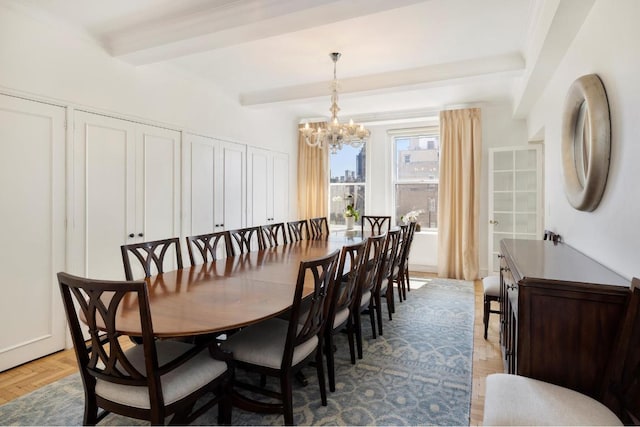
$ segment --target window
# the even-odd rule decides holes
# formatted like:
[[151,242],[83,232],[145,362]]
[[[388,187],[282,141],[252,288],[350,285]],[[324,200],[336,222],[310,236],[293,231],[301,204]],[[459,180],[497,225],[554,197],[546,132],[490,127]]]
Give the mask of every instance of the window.
[[335,154],[330,154],[329,213],[329,224],[332,229],[336,228],[339,229],[346,227],[346,222],[344,216],[344,211],[348,203],[352,200],[355,208],[361,215],[364,211],[365,184],[366,182],[366,144],[357,149],[346,145]]
[[437,128],[431,128],[418,131],[410,130],[393,132],[395,176],[394,182],[395,202],[395,216],[397,224],[403,224],[402,217],[412,211],[420,211],[417,221],[422,229],[437,229],[437,207],[439,176],[439,132]]

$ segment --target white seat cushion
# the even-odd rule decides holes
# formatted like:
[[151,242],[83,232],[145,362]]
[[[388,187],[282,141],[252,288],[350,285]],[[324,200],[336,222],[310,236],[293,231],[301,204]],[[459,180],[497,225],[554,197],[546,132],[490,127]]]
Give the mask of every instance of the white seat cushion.
[[371,292],[368,292],[368,291],[363,295],[362,295],[360,307],[362,309],[369,306],[369,304],[371,297]]
[[485,295],[499,297],[500,293],[500,276],[488,276],[482,279],[484,292]]
[[[241,330],[232,336],[220,347],[225,350],[232,352],[234,359],[253,364],[277,369],[281,368],[289,322],[278,318],[272,318]],[[314,336],[295,348],[292,360],[292,365],[299,363],[316,349],[318,342],[318,336]]]
[[349,316],[350,312],[349,308],[348,307],[336,313],[333,323],[333,329],[334,329],[339,326],[346,321]]
[[[168,405],[185,397],[209,383],[222,374],[227,370],[226,362],[213,359],[209,353],[207,348],[177,368],[160,377],[165,405]],[[150,405],[148,388],[118,384],[97,379],[95,391],[97,395],[114,402],[135,407],[149,409]],[[160,340],[155,343],[160,367],[194,347],[190,344],[169,340]],[[146,374],[143,346],[137,345],[125,351],[129,360],[138,371]]]
[[515,375],[503,374],[494,374],[487,376],[483,425],[623,425],[614,413],[601,403],[585,395],[569,389],[530,378]]

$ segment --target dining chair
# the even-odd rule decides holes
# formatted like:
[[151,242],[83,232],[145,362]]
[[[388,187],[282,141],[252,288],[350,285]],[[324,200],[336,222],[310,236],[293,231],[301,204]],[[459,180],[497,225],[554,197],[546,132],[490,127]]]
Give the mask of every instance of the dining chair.
[[396,260],[400,239],[400,229],[395,229],[387,232],[378,269],[378,273],[372,295],[372,304],[376,314],[379,335],[383,335],[382,308],[382,298],[385,298],[389,320],[391,321],[394,310],[394,295],[392,285],[392,279],[393,271],[396,265]]
[[290,240],[292,242],[304,240],[308,240],[310,238],[310,234],[307,221],[305,220],[300,220],[298,221],[292,221],[287,223],[288,228],[289,232]]
[[372,292],[376,284],[376,280],[386,237],[386,233],[384,234],[367,238],[363,255],[363,266],[359,272],[357,291],[353,303],[351,310],[356,338],[356,345],[359,360],[363,358],[362,322],[361,318],[362,313],[366,311],[368,312],[371,324],[373,338],[376,338],[376,330],[374,310],[372,303]]
[[597,396],[598,400],[567,388],[535,379],[511,374],[491,374],[486,378],[483,425],[638,425],[640,418],[640,382],[637,375],[640,370],[640,279],[633,277],[630,289],[630,293],[614,347],[609,357],[603,380],[604,391],[602,396]]
[[399,284],[402,288],[402,299],[406,300],[406,296],[408,291],[410,291],[409,263],[409,257],[417,225],[417,222],[410,222],[408,225],[405,248],[403,252],[403,256],[401,262],[399,274]]
[[391,222],[391,216],[379,216],[363,215],[361,218],[361,230],[363,237],[365,230],[369,230],[371,233],[371,235],[377,235],[382,234],[390,230]]
[[191,265],[195,265],[217,260],[222,252],[223,247],[226,251],[227,242],[229,238],[226,230],[221,232],[217,232],[186,237],[186,241]]
[[491,313],[500,314],[500,311],[496,309],[491,310],[491,303],[494,302],[500,303],[500,276],[487,276],[482,279],[483,289],[483,313],[484,335],[484,339],[487,339],[489,317]]
[[329,235],[329,231],[328,222],[326,217],[318,217],[316,218],[310,218],[309,223],[311,231],[311,238],[317,238],[326,237]]
[[[73,276],[62,272],[57,275],[83,385],[85,397],[83,424],[94,425],[111,411],[128,417],[147,420],[153,425],[164,424],[166,417],[174,413],[171,423],[187,424],[217,404],[219,422],[229,424],[231,420],[231,391],[233,374],[232,359],[214,345],[204,344],[198,346],[171,340],[155,340],[148,297],[146,281],[112,281],[94,280]],[[132,316],[139,316],[142,344],[123,350],[118,339],[116,316],[117,310],[130,310]],[[198,400],[210,392],[214,393],[213,398],[205,401]],[[83,335],[83,329],[88,333],[89,341]]]
[[227,256],[230,257],[258,250],[264,249],[264,245],[262,237],[261,227],[257,226],[255,227],[250,227],[232,230],[228,231],[228,236],[226,248]]
[[325,345],[324,351],[327,362],[327,370],[329,382],[329,388],[331,392],[335,392],[334,336],[339,333],[344,329],[347,334],[351,363],[356,364],[353,317],[351,313],[352,305],[357,292],[359,273],[364,264],[364,249],[367,242],[363,241],[355,244],[343,246],[341,251],[335,279],[334,291],[331,296],[324,335]]
[[288,243],[287,238],[286,231],[284,223],[277,223],[273,224],[269,224],[260,226],[261,231],[263,244],[265,248],[270,247],[274,247]]
[[181,249],[178,237],[167,239],[146,242],[122,245],[121,251],[125,273],[125,279],[130,281],[134,280],[130,258],[132,256],[138,260],[144,271],[145,277],[149,277],[155,274],[159,274],[164,272],[164,267],[167,256],[171,252],[175,253],[175,265],[171,266],[170,270],[183,268]]
[[[233,353],[236,368],[278,378],[280,385],[280,392],[271,391],[257,385],[235,381],[234,405],[245,410],[263,412],[283,412],[285,425],[293,425],[293,407],[292,384],[293,375],[301,369],[311,358],[315,360],[322,405],[327,406],[326,391],[322,352],[322,343],[329,298],[335,281],[335,272],[339,254],[338,249],[327,256],[313,260],[300,262],[294,296],[291,307],[289,319],[273,318],[245,328],[232,336],[222,345],[223,350]],[[238,388],[265,395],[281,401],[277,403],[266,403],[239,393]],[[305,288],[305,280],[307,289],[313,285],[311,294],[303,298],[310,302],[305,316],[301,318],[301,305]]]

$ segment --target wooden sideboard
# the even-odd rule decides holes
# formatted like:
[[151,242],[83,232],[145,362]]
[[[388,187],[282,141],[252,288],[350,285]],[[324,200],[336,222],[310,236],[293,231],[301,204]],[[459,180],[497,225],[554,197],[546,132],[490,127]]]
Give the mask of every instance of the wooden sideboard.
[[621,322],[631,282],[566,244],[547,241],[505,239],[501,241],[501,306],[500,310],[501,330],[501,344],[507,372],[538,379],[573,389],[596,398],[602,395],[604,372]]

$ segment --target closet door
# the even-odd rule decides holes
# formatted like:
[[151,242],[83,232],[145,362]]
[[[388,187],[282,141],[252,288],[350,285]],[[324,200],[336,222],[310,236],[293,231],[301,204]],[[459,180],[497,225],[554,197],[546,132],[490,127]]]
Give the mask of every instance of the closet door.
[[[75,116],[74,145],[74,227],[70,247],[72,263],[70,271],[92,278],[120,280],[124,278],[120,246],[124,244],[175,237],[179,235],[180,194],[179,165],[180,132],[169,130],[86,112],[76,111]],[[141,277],[143,273],[134,262],[134,277]]]
[[273,210],[272,217],[274,223],[284,222],[289,219],[289,156],[285,153],[273,153],[272,167],[273,173],[273,183],[272,198]]
[[76,110],[75,115],[74,142],[74,212],[74,240],[71,270],[77,274],[96,279],[125,279],[120,250],[121,245],[136,238],[137,233],[142,233],[142,229],[137,232],[136,215],[136,127],[135,123]]
[[273,180],[272,159],[271,154],[268,150],[250,147],[247,153],[247,192],[249,201],[247,210],[248,224],[255,226],[264,225],[272,222],[273,214]]
[[246,223],[246,146],[241,144],[226,142],[221,142],[221,160],[222,164],[219,169],[221,184],[221,196],[223,197],[222,210],[222,218],[221,222],[226,230],[230,230],[244,227]]
[[56,277],[56,273],[65,269],[65,109],[57,106],[0,95],[0,144],[3,152],[0,156],[0,222],[3,226],[0,250],[0,267],[3,272],[3,279],[0,283],[0,322],[2,329],[0,336],[0,371],[4,370],[65,348],[66,324]]

